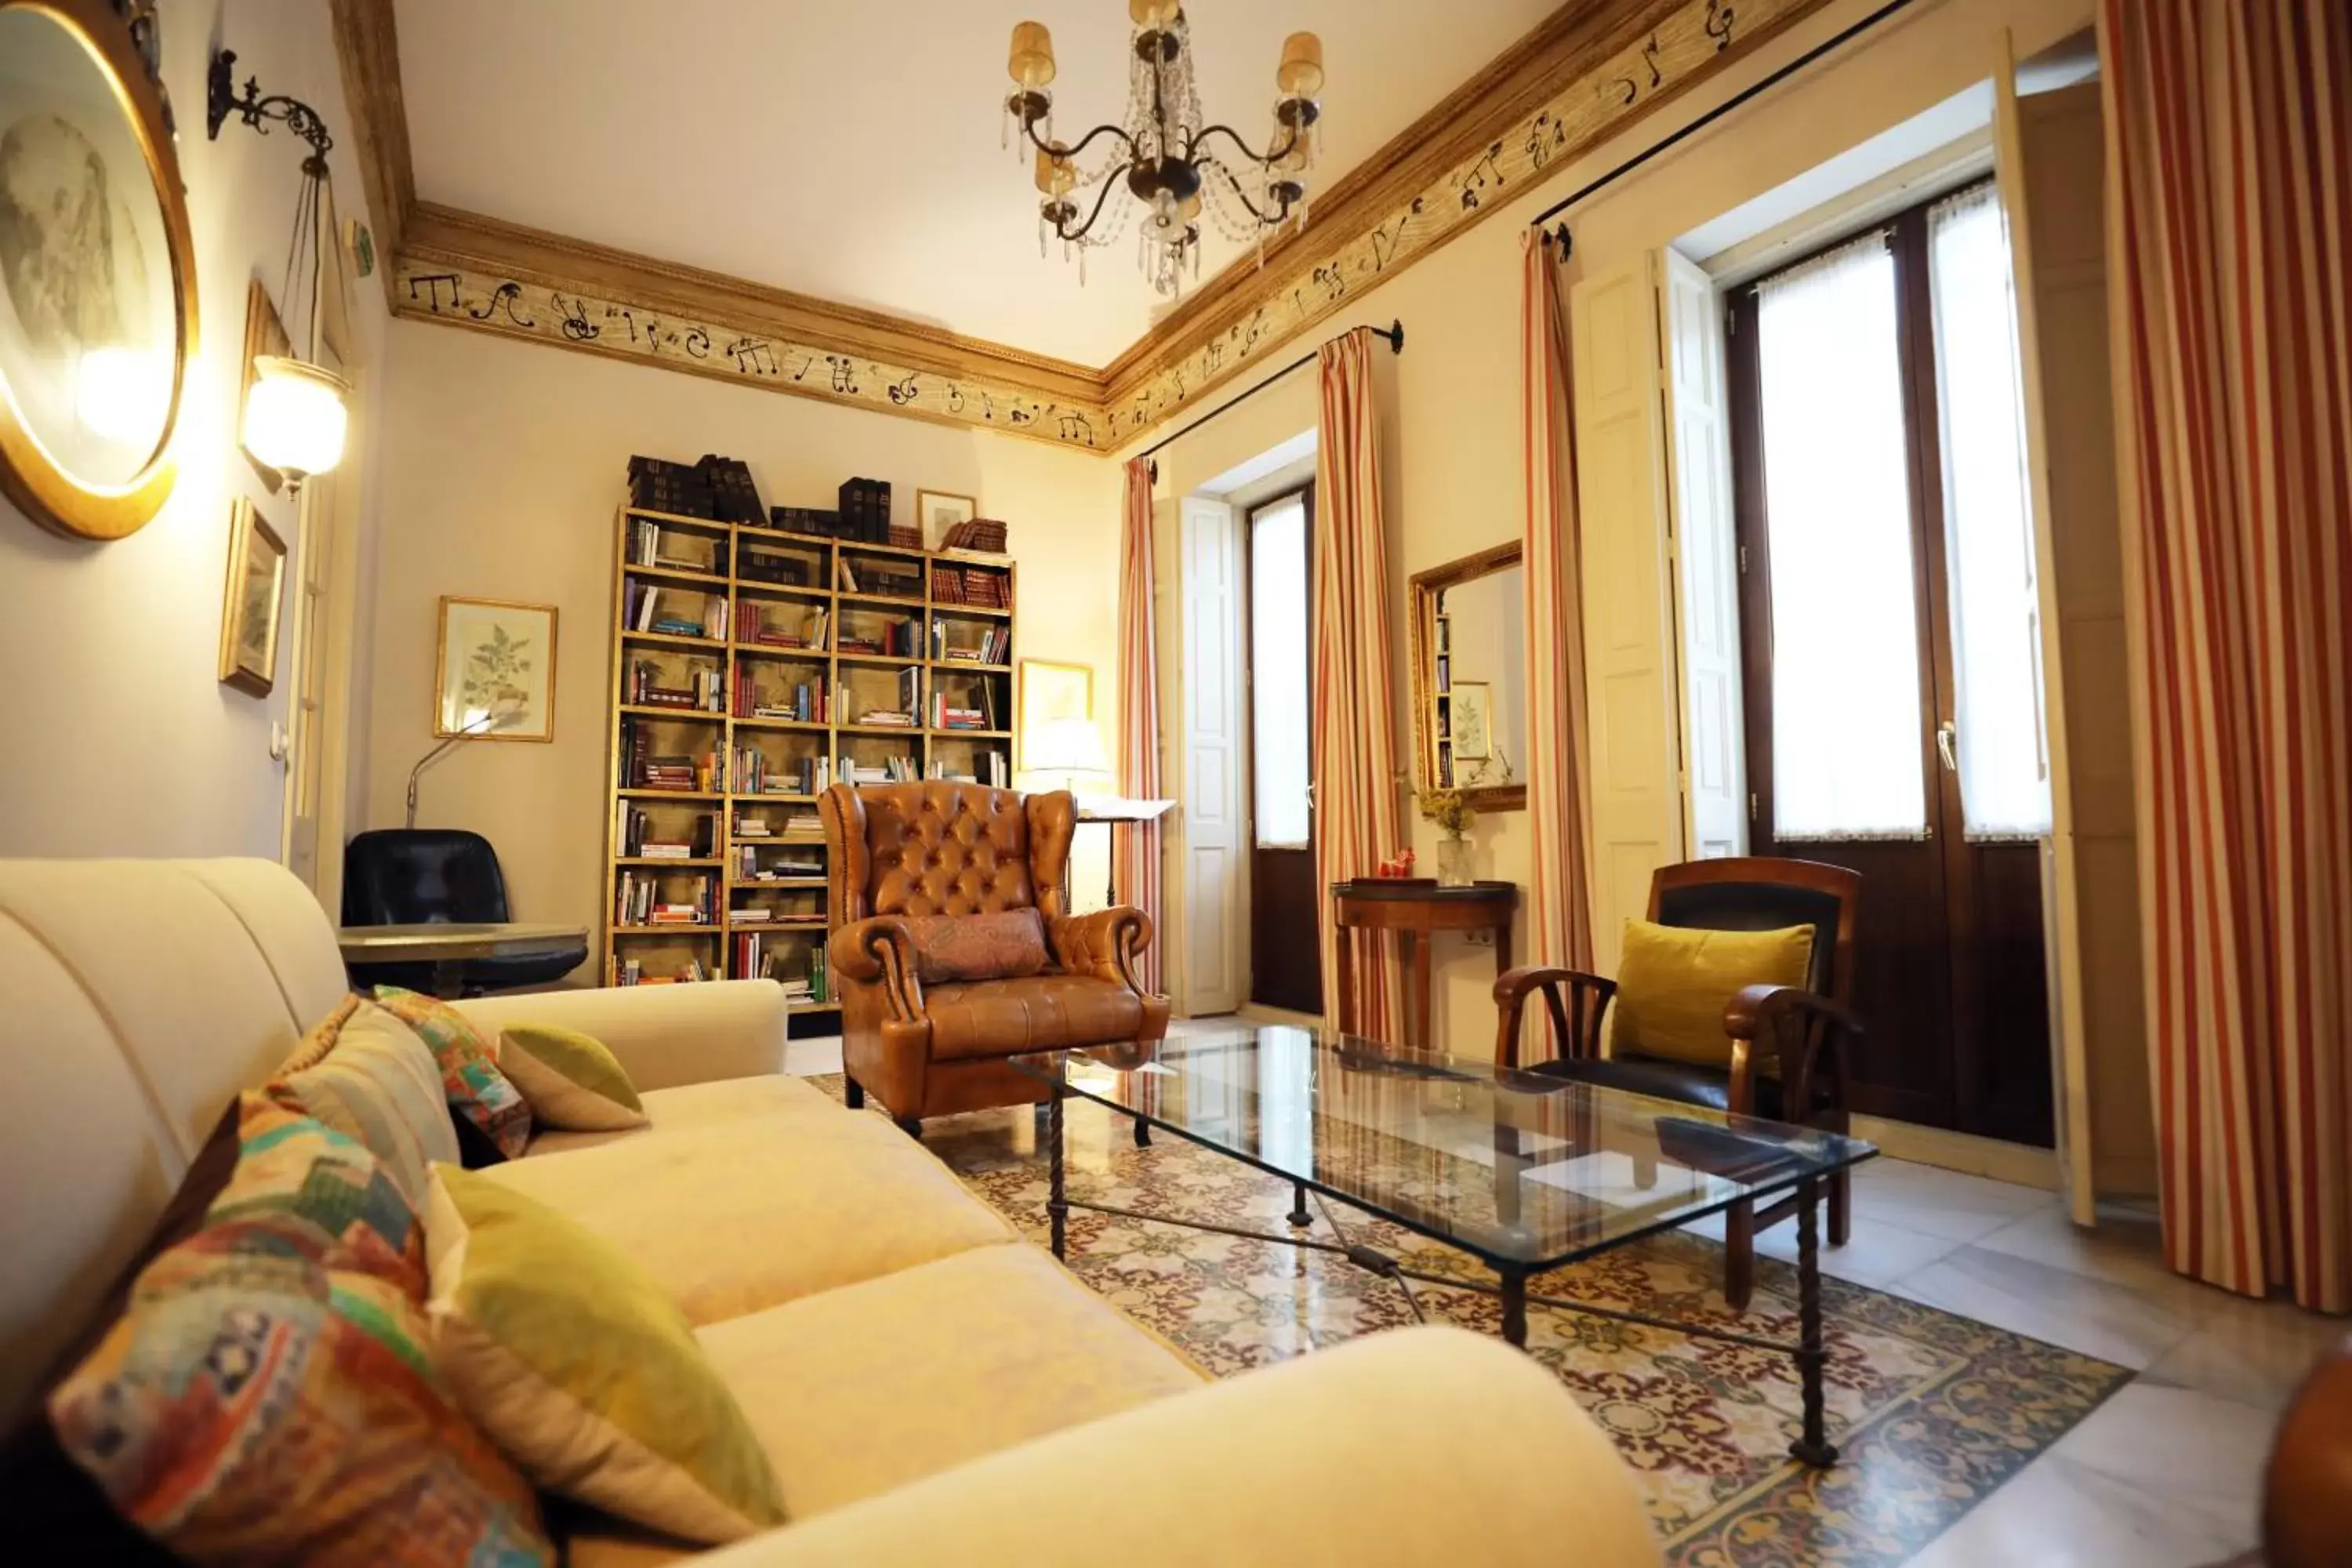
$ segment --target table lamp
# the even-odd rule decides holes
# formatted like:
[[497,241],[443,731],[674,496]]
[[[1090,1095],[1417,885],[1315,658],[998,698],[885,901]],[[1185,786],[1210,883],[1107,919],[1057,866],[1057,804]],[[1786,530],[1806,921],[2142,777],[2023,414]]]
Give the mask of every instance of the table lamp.
[[1075,718],[1058,718],[1043,721],[1024,734],[1024,771],[1030,774],[1062,774],[1062,787],[1078,792],[1077,775],[1090,775],[1099,787],[1107,783],[1111,773],[1110,763],[1097,727],[1089,721]]

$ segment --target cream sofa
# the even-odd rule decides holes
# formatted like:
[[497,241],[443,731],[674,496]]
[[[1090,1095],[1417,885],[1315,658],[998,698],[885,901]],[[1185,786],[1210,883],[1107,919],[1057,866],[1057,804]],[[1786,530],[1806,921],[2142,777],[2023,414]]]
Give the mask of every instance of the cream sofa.
[[[1079,1284],[903,1133],[780,1072],[785,1018],[779,990],[766,982],[499,997],[464,1005],[486,1026],[525,1018],[579,1027],[606,1041],[644,1091],[652,1127],[612,1135],[550,1132],[494,1174],[608,1237],[673,1290],[767,1447],[794,1523],[711,1556],[724,1563],[1409,1563],[1468,1559],[1504,1563],[1651,1564],[1658,1561],[1637,1492],[1609,1442],[1547,1374],[1501,1344],[1452,1330],[1401,1331],[1208,1387],[1187,1362]],[[11,1425],[29,1407],[37,1382],[152,1226],[222,1109],[239,1089],[259,1083],[347,988],[330,925],[305,889],[273,864],[219,862],[0,862],[0,1414]],[[575,1536],[570,1561],[584,1568],[670,1561],[678,1549],[615,1528]]]

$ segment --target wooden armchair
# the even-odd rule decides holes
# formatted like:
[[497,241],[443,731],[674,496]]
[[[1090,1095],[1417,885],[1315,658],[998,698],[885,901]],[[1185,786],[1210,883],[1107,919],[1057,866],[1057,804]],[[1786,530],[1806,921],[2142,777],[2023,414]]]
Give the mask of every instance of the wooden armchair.
[[[1848,1064],[1864,1027],[1851,1009],[1853,929],[1861,877],[1848,868],[1792,859],[1736,857],[1661,867],[1654,875],[1648,910],[1651,922],[1686,929],[1765,931],[1811,924],[1814,932],[1806,988],[1752,984],[1734,997],[1725,1012],[1728,1065],[1722,1069],[1604,1048],[1603,1023],[1617,984],[1609,979],[1566,968],[1522,965],[1498,977],[1493,991],[1499,1013],[1496,1061],[1506,1066],[1742,1115],[1845,1132],[1849,1125]],[[1726,1298],[1734,1308],[1744,1308],[1752,1295],[1754,1233],[1795,1214],[1794,1194],[1762,1207],[1742,1202],[1726,1215]],[[1522,1015],[1533,995],[1540,995],[1550,1026],[1552,1059],[1522,1062],[1519,1040]],[[1851,1233],[1851,1191],[1846,1172],[1828,1179],[1829,1242],[1843,1246]]]

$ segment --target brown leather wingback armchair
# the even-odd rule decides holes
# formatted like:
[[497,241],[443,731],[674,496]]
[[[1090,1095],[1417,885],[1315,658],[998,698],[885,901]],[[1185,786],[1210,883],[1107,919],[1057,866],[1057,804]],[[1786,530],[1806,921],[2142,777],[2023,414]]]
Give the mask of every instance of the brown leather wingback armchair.
[[[925,782],[861,786],[835,784],[819,801],[829,852],[829,962],[844,1013],[844,1051],[849,1104],[859,1107],[869,1091],[909,1133],[927,1117],[1045,1100],[1046,1086],[1009,1068],[1003,1058],[1024,1052],[1158,1039],[1165,1035],[1171,1005],[1137,983],[1133,961],[1153,938],[1150,919],[1130,906],[1072,917],[1063,887],[1076,816],[1068,792],[1027,795],[976,785]],[[971,975],[976,953],[958,937],[983,931],[979,970],[1002,948],[1006,974],[939,979],[943,970]],[[1043,952],[1026,952],[1025,921],[959,922],[1034,910]]]

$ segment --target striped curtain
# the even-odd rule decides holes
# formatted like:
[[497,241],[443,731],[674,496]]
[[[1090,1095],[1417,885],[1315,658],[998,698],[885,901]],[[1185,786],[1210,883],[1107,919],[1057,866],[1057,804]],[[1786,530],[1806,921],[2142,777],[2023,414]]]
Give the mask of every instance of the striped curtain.
[[1524,471],[1523,567],[1528,714],[1528,802],[1531,859],[1528,903],[1530,962],[1589,969],[1592,961],[1587,878],[1585,692],[1580,583],[1580,532],[1575,507],[1568,328],[1557,263],[1548,240],[1531,229],[1523,239],[1522,388]]
[[2167,1258],[2179,1270],[2249,1295],[2284,1284],[2306,1308],[2352,1310],[2352,16],[2341,0],[2104,0],[2099,16],[2119,451],[2139,728],[2138,813],[2147,1006]]
[[[1118,777],[1122,794],[1131,799],[1162,799],[1160,770],[1152,479],[1150,459],[1138,458],[1126,465],[1121,544],[1118,665],[1119,689]],[[1126,902],[1141,910],[1153,922],[1154,941],[1139,955],[1137,978],[1150,993],[1160,991],[1165,933],[1161,929],[1161,825],[1156,822],[1122,825],[1112,829],[1119,840],[1115,850],[1116,880]]]
[[[1315,862],[1318,900],[1333,882],[1376,872],[1378,862],[1407,842],[1399,822],[1391,598],[1378,459],[1379,421],[1368,332],[1360,329],[1325,344],[1320,353],[1320,405],[1313,567],[1313,756],[1316,795]],[[1359,1033],[1372,1039],[1395,1039],[1394,969],[1385,942],[1363,942],[1352,1015]],[[1318,920],[1325,1018],[1337,1026],[1336,926],[1327,916]]]

